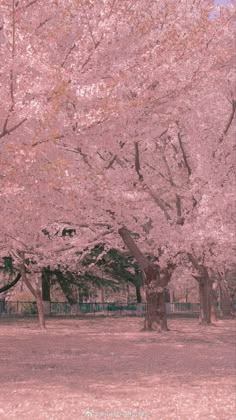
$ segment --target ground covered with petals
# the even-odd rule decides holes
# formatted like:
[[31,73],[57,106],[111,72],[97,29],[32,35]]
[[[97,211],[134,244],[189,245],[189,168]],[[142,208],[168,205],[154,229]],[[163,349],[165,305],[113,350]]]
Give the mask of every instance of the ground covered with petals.
[[48,319],[46,331],[41,332],[38,328],[36,320],[0,320],[0,419],[68,420],[92,418],[97,419],[138,419],[142,418],[164,420],[207,419],[234,420],[236,409],[236,366],[235,321],[231,320],[220,321],[214,326],[199,326],[197,319],[169,319],[170,331],[165,333],[151,332],[140,332],[143,322],[141,318],[97,318],[93,319]]

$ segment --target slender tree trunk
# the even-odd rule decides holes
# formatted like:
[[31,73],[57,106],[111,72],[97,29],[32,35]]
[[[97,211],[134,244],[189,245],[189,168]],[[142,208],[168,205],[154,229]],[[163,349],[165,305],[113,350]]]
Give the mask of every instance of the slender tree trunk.
[[211,322],[211,305],[210,292],[209,288],[208,283],[205,279],[200,279],[199,282],[199,288],[200,308],[200,315],[199,320],[201,324],[210,324]]
[[160,313],[161,330],[162,329],[164,331],[169,331],[169,329],[167,323],[166,305],[165,297],[165,293],[161,294],[159,294]]
[[43,268],[42,271],[42,300],[45,301],[49,301],[49,303],[51,299],[50,294],[51,282],[50,277],[50,273],[49,269],[45,268]]
[[[141,288],[141,287],[143,284],[143,278],[141,273],[140,272],[139,268],[136,267],[135,270],[136,281],[135,283],[136,295],[137,303],[142,303]],[[140,277],[141,275],[141,279]]]
[[234,295],[230,295],[230,291],[228,290],[226,282],[220,276],[219,287],[219,295],[220,311],[222,316],[224,316],[228,317],[232,316],[233,311],[233,307]]
[[101,301],[103,304],[105,300],[104,297],[104,290],[102,286],[101,289]]
[[50,315],[51,311],[51,299],[50,295],[51,283],[51,276],[50,269],[48,268],[43,268],[42,271],[42,297],[44,313],[46,315]]
[[136,293],[137,303],[142,303],[142,298],[141,293],[140,286],[135,286],[136,290]]
[[36,293],[37,294],[36,299],[37,309],[38,311],[39,325],[41,329],[45,329],[45,320],[44,309],[42,300],[40,290],[37,290]]
[[129,303],[130,297],[130,293],[129,286],[127,283],[126,290],[126,294],[127,306]]
[[25,266],[25,257],[23,252],[22,252],[18,255],[20,255],[22,259],[22,263],[20,265],[20,270],[23,282],[24,282],[33,295],[35,297],[37,306],[39,322],[40,329],[45,329],[45,318],[42,300],[41,292],[39,288],[34,288],[30,282],[27,277]]
[[187,303],[188,302],[188,298],[189,292],[188,288],[186,288],[185,293],[185,302]]

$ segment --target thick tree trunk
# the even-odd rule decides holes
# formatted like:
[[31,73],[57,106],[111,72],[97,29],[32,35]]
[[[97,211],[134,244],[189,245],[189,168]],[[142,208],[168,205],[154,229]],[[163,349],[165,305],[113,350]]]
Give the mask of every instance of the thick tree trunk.
[[210,324],[217,320],[216,309],[214,304],[214,300],[211,280],[209,276],[207,268],[203,265],[199,264],[196,258],[192,254],[188,253],[188,256],[194,267],[199,273],[197,276],[194,276],[198,282],[199,286],[200,313],[199,320],[200,324]]
[[145,286],[146,294],[146,314],[144,324],[144,330],[153,330],[153,325],[156,325],[159,332],[163,331],[168,331],[166,310],[165,293],[164,287],[161,285],[160,276],[159,270],[154,266],[150,266],[148,270],[146,270]]
[[210,282],[208,277],[208,279],[200,279],[199,283],[199,287],[200,309],[200,315],[199,320],[201,324],[210,324],[217,321],[216,307],[215,306],[214,299],[212,295],[212,291]]
[[139,249],[133,240],[128,230],[124,228],[119,229],[119,233],[130,252],[134,256],[140,267],[143,273],[144,285],[146,296],[146,314],[144,324],[144,330],[153,331],[153,325],[156,323],[159,331],[168,330],[167,323],[164,286],[167,284],[171,277],[167,275],[168,270],[163,271],[163,276],[160,275],[160,270],[159,266],[152,263],[148,261],[148,260]]

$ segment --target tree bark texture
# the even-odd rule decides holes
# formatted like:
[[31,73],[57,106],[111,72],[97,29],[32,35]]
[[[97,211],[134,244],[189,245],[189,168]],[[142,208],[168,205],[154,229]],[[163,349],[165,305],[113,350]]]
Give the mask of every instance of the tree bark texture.
[[160,273],[160,268],[158,265],[154,264],[147,259],[137,246],[130,234],[130,233],[124,226],[118,231],[129,251],[134,257],[138,263],[143,273],[144,285],[146,296],[146,312],[144,326],[144,330],[153,330],[153,324],[157,324],[159,331],[168,330],[167,323],[164,286],[168,283],[167,278],[167,272],[164,272],[162,276]]
[[212,287],[213,282],[211,280],[209,276],[208,271],[206,267],[198,263],[197,259],[191,254],[187,254],[194,267],[198,271],[198,275],[193,277],[198,281],[199,289],[200,311],[199,322],[202,324],[210,324],[217,320],[216,309],[214,303],[214,299]]
[[24,253],[22,253],[22,261],[20,265],[20,271],[22,278],[23,281],[33,295],[35,297],[37,306],[39,322],[40,329],[45,329],[45,319],[43,306],[41,292],[39,288],[34,288],[30,282],[27,277],[25,266],[25,262]]
[[50,294],[50,288],[51,284],[50,277],[50,272],[47,268],[43,268],[42,271],[42,300],[50,302],[51,299]]
[[234,307],[234,293],[230,293],[230,291],[227,286],[227,285],[224,280],[220,277],[219,286],[219,300],[220,312],[221,316],[228,317],[233,317]]
[[140,286],[135,286],[136,291],[136,295],[137,303],[142,303],[142,298],[141,293]]

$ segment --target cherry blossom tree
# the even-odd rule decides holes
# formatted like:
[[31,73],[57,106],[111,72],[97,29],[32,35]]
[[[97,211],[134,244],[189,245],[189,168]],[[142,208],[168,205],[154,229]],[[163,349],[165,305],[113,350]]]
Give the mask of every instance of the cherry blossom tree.
[[[24,258],[33,255],[39,267],[64,261],[75,261],[75,251],[84,249],[106,240],[107,246],[122,248],[125,243],[131,245],[132,234],[136,234],[142,253],[158,255],[157,248],[163,248],[158,266],[140,264],[146,275],[147,299],[155,302],[159,312],[163,314],[163,288],[160,284],[162,273],[175,265],[175,256],[181,251],[188,255],[194,269],[198,269],[202,249],[219,248],[219,254],[208,258],[206,268],[217,260],[224,265],[230,261],[233,244],[233,212],[234,162],[233,145],[236,96],[234,91],[233,54],[234,32],[233,19],[234,7],[233,3],[221,7],[220,14],[213,1],[142,1],[91,0],[47,1],[47,8],[41,0],[1,1],[2,18],[0,34],[2,71],[1,76],[0,134],[1,144],[1,214],[4,219],[2,234],[2,253],[13,252],[18,261],[22,276],[26,278]],[[68,241],[54,234],[66,226],[77,230],[77,235]],[[209,305],[203,305],[203,321],[210,322]],[[147,318],[150,329],[154,319],[150,312]],[[208,283],[208,274],[201,274],[202,283]],[[50,234],[50,238],[44,235],[45,228]]]

